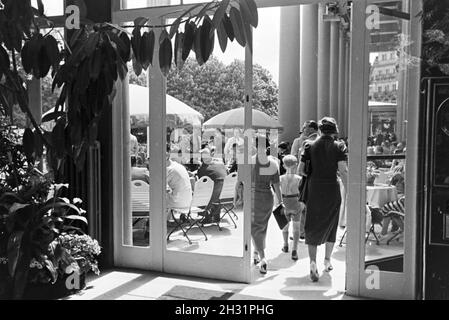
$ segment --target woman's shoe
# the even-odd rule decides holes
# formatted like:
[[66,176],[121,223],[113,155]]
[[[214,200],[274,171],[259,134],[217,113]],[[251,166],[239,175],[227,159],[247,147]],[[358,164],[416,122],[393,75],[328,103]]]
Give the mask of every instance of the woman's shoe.
[[319,276],[316,264],[315,262],[311,262],[310,265],[310,277],[312,281],[313,282],[317,282],[319,280]]
[[260,263],[260,268],[259,270],[261,274],[266,274],[267,272],[267,263],[265,259],[262,259]]
[[282,249],[281,248],[282,252],[287,253],[288,253],[289,250],[288,245],[284,245]]
[[297,250],[296,252],[296,250],[292,250],[292,252],[291,259],[295,261],[298,260]]
[[325,272],[329,272],[333,270],[333,267],[330,261],[330,259],[325,259],[324,261],[324,265],[325,269],[324,270]]

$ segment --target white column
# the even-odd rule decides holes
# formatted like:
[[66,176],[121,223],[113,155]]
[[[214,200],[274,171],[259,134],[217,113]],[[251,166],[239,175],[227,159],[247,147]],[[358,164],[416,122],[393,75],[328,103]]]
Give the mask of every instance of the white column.
[[346,137],[345,116],[345,108],[347,108],[347,105],[345,105],[345,96],[346,92],[345,87],[346,62],[345,34],[344,30],[340,28],[339,43],[339,59],[338,82],[338,121],[340,132],[341,137]]
[[300,61],[299,57],[300,49],[300,6],[286,7],[281,8],[280,45],[279,74],[279,120],[284,129],[280,139],[291,142],[297,136],[300,125],[300,107]]
[[330,73],[329,71],[330,59],[330,27],[329,23],[323,21],[323,15],[325,11],[325,4],[320,4],[318,14],[318,63],[317,92],[317,100],[318,104],[317,109],[317,116],[318,120],[324,116],[328,116],[330,112],[329,101],[329,91],[330,81],[329,77]]
[[334,118],[338,121],[338,96],[339,64],[339,22],[333,21],[330,24],[330,79],[329,98],[330,112],[330,116]]
[[317,75],[318,61],[317,57],[318,51],[318,5],[301,5],[301,36],[300,47],[301,51],[300,56],[300,122],[301,124],[308,120],[317,120]]
[[350,40],[349,40],[345,42],[345,56],[346,60],[345,67],[345,92],[344,113],[343,121],[344,125],[344,136],[348,138],[349,128],[349,104],[350,98],[349,94],[350,90],[350,72],[351,68],[350,47]]

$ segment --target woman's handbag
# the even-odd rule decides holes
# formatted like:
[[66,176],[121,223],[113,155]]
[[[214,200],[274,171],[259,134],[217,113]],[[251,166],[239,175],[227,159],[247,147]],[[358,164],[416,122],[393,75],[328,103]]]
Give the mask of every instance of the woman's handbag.
[[307,199],[307,179],[309,179],[305,176],[303,176],[299,185],[299,201],[306,203]]
[[283,205],[279,205],[273,212],[273,214],[280,229],[283,230],[288,223],[289,222],[286,217],[284,213],[284,209]]

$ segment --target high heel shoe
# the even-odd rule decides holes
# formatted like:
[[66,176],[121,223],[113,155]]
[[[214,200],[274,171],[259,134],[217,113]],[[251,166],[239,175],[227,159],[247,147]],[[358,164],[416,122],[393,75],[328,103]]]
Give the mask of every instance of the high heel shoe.
[[267,272],[267,263],[265,259],[262,259],[260,263],[260,268],[259,270],[261,274],[266,274]]
[[313,282],[317,282],[319,280],[319,276],[316,264],[315,262],[311,262],[310,265],[310,277],[312,281]]
[[324,265],[325,269],[324,270],[325,272],[329,272],[333,270],[333,267],[330,261],[330,259],[325,259],[324,261]]

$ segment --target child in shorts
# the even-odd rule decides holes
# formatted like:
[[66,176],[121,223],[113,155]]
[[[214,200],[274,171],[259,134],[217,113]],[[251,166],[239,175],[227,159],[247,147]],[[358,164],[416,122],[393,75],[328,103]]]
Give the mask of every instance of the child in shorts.
[[283,158],[283,165],[286,170],[286,173],[280,177],[280,186],[282,194],[284,206],[284,212],[289,222],[282,231],[284,243],[282,250],[284,253],[289,251],[288,241],[289,239],[289,232],[290,220],[292,224],[293,234],[293,245],[291,258],[294,260],[298,260],[297,248],[300,236],[300,214],[304,209],[304,204],[299,201],[299,187],[302,178],[295,173],[298,165],[298,159],[292,155],[288,155]]

